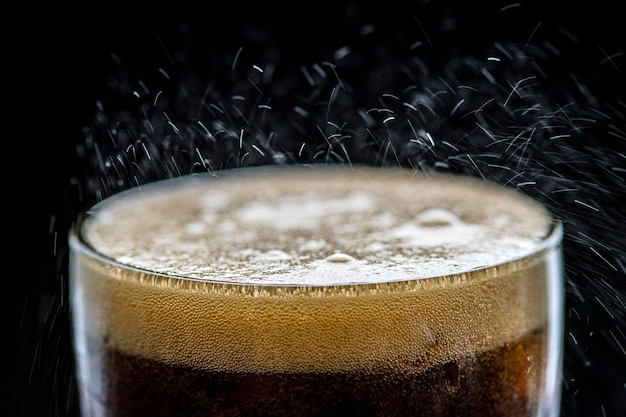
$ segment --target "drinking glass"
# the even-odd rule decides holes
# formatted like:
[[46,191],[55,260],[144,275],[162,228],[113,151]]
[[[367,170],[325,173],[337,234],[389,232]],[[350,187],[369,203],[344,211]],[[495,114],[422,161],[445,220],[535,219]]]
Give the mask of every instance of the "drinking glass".
[[105,198],[77,221],[70,234],[70,287],[74,344],[82,416],[458,416],[555,417],[559,414],[563,328],[562,225],[545,207],[514,189],[461,175],[421,173],[399,168],[310,166],[248,168],[158,181]]

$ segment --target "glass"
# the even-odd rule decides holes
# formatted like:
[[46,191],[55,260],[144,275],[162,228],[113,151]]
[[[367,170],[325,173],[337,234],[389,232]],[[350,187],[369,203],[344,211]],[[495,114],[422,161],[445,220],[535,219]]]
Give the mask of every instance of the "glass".
[[562,226],[543,206],[514,190],[473,178],[444,174],[423,174],[395,168],[307,166],[303,167],[248,168],[157,182],[107,198],[87,212],[70,233],[70,289],[81,408],[84,416],[475,416],[555,416],[559,414],[563,331]]

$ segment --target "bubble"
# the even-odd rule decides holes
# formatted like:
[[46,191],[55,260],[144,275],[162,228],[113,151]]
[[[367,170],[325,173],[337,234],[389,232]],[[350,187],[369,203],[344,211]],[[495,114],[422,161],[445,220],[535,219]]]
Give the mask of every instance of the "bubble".
[[270,250],[266,252],[260,253],[257,255],[255,259],[259,261],[268,260],[268,261],[277,260],[287,260],[292,259],[290,255],[284,251],[275,249],[276,250]]
[[345,263],[353,261],[354,259],[353,257],[347,254],[338,252],[340,253],[335,253],[325,258],[326,261],[336,263]]
[[455,225],[460,223],[460,219],[453,213],[445,209],[433,208],[424,211],[417,216],[417,222],[419,226],[424,227],[443,227]]

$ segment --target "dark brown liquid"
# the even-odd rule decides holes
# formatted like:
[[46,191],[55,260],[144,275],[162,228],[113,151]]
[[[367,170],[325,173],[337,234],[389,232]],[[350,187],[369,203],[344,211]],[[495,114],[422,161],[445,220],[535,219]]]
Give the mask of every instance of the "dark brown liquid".
[[465,358],[415,374],[320,373],[304,374],[280,373],[275,374],[231,373],[206,372],[198,369],[170,366],[143,358],[130,356],[116,351],[104,352],[101,358],[92,357],[90,362],[104,372],[102,391],[86,382],[83,394],[85,416],[137,417],[142,416],[257,416],[340,417],[361,416],[461,416],[466,417],[481,416],[532,417],[536,411],[542,371],[544,332],[537,331],[519,341],[470,357]]

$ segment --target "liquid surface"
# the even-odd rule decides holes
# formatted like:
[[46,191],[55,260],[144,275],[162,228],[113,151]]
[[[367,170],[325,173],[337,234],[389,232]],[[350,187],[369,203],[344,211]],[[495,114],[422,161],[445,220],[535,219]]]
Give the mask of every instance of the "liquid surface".
[[245,169],[215,177],[205,177],[154,184],[116,196],[100,204],[83,225],[82,236],[96,251],[123,264],[158,273],[211,281],[259,284],[301,285],[328,285],[387,282],[461,273],[527,256],[537,250],[550,230],[551,218],[544,208],[519,194],[474,179],[432,175],[417,175],[398,169],[357,168],[351,169],[311,168],[267,170]]

